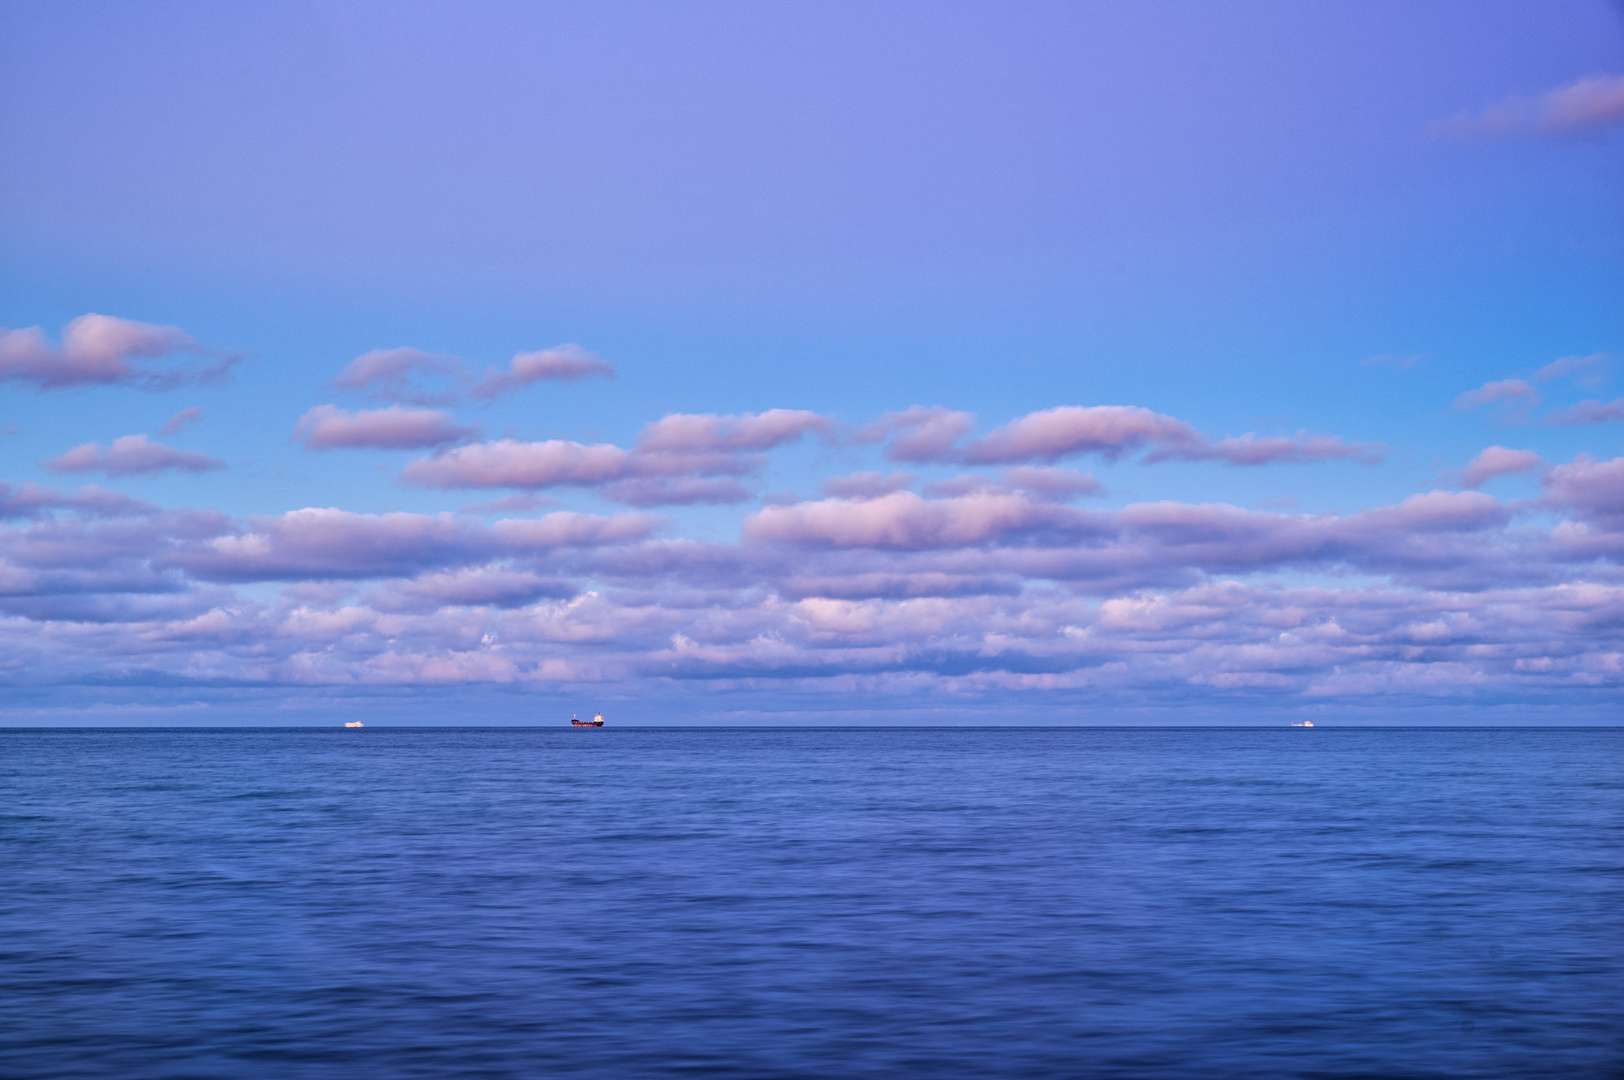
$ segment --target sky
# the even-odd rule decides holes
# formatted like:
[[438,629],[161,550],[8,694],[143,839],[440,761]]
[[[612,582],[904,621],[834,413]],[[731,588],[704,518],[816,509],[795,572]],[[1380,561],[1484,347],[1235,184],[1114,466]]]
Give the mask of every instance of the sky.
[[7,3],[0,11],[0,460],[0,724],[550,723],[601,710],[615,723],[1616,724],[1624,672],[1624,12],[1607,2],[727,3]]

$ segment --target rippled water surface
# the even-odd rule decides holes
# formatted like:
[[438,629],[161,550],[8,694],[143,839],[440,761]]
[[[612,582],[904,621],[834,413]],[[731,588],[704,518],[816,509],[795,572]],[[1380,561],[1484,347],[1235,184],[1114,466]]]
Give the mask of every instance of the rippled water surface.
[[1615,1077],[1624,1063],[1624,729],[390,729],[0,731],[0,1077],[40,1077],[1207,1077]]

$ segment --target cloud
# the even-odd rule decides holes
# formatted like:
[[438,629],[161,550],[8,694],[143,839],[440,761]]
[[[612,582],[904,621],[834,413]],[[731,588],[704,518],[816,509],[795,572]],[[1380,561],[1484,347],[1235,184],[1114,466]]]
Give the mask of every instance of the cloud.
[[111,517],[155,513],[158,508],[153,504],[88,484],[74,494],[67,495],[53,489],[30,483],[15,486],[0,480],[0,519],[28,519],[37,518],[54,510],[67,510],[88,516]]
[[1010,464],[1042,461],[1052,462],[1069,455],[1098,452],[1110,460],[1153,443],[1159,451],[1172,452],[1178,448],[1197,449],[1203,440],[1189,424],[1141,407],[1121,406],[1062,406],[1028,414],[967,445],[962,459],[971,464]]
[[1016,532],[1052,531],[1085,532],[1092,520],[1079,512],[1045,501],[1036,501],[1018,493],[989,491],[939,499],[925,499],[910,492],[901,491],[865,500],[836,499],[763,508],[745,521],[744,536],[747,541],[826,545],[834,547],[925,548],[960,547],[984,543]]
[[1372,462],[1380,459],[1384,450],[1380,446],[1344,442],[1341,438],[1300,433],[1293,437],[1262,437],[1251,434],[1216,441],[1179,419],[1136,406],[1061,406],[1028,414],[960,446],[959,441],[975,423],[971,414],[920,408],[888,415],[858,436],[869,441],[891,438],[886,453],[891,459],[919,462],[954,462],[972,465],[1005,465],[1053,463],[1065,457],[1093,453],[1112,461],[1144,449],[1147,461],[1218,461],[1236,465],[1312,462],[1343,458]]
[[1563,409],[1551,411],[1545,418],[1548,423],[1566,426],[1573,426],[1609,422],[1624,422],[1624,397],[1605,403],[1598,400],[1585,400]]
[[1467,488],[1477,488],[1490,479],[1512,473],[1536,471],[1544,468],[1545,462],[1537,453],[1529,450],[1516,450],[1496,445],[1484,449],[1466,466],[1461,475],[1461,484]]
[[512,358],[509,371],[503,373],[489,368],[470,392],[472,397],[487,400],[543,380],[572,382],[588,378],[615,379],[617,374],[613,365],[574,344],[562,344],[549,349],[517,354]]
[[[361,514],[321,507],[235,520],[207,511],[166,511],[113,494],[0,486],[0,648],[0,683],[243,687],[260,696],[322,686],[364,695],[369,687],[517,685],[538,690],[593,686],[652,700],[690,686],[710,702],[793,701],[802,706],[959,710],[1039,705],[1060,711],[1154,704],[1207,709],[1286,707],[1518,702],[1559,708],[1563,715],[1608,715],[1624,685],[1624,460],[1575,459],[1543,477],[1548,526],[1481,492],[1429,492],[1353,514],[1279,513],[1167,501],[1090,511],[1055,502],[1044,487],[1077,488],[1083,473],[1021,465],[945,499],[856,482],[848,497],[764,508],[747,519],[737,544],[664,536],[662,519],[636,512],[602,516],[561,512],[489,522],[447,514]],[[749,453],[783,435],[727,423],[672,440],[670,453]],[[281,597],[240,583],[287,582]],[[1316,574],[1315,586],[1290,585],[1300,570]]]
[[[982,474],[964,473],[928,484],[923,491],[930,498],[946,498],[975,494],[1016,492],[1041,499],[1065,501],[1081,496],[1096,496],[1105,494],[1104,486],[1090,473],[1081,473],[1068,468],[1049,466],[1015,466],[1002,471],[996,481]],[[826,490],[827,494],[841,494]]]
[[879,442],[889,440],[885,453],[890,460],[925,463],[953,460],[956,442],[975,428],[974,414],[937,407],[928,408],[916,406],[904,411],[888,413],[875,423],[861,430],[857,437],[860,442]]
[[807,411],[774,409],[756,415],[672,414],[645,426],[630,451],[611,444],[583,444],[565,440],[530,442],[508,439],[465,446],[410,463],[401,474],[407,483],[434,488],[509,487],[534,490],[558,486],[601,487],[606,497],[632,505],[647,506],[705,502],[737,502],[749,498],[749,490],[736,480],[719,481],[707,478],[744,476],[758,471],[766,461],[758,453],[799,439],[808,433],[827,433],[832,425],[826,418]]
[[461,400],[471,382],[466,363],[455,357],[408,348],[394,348],[368,352],[356,358],[333,381],[333,386],[362,392],[373,399],[419,405],[448,405]]
[[1457,409],[1467,410],[1495,402],[1527,399],[1530,404],[1535,403],[1539,400],[1538,393],[1532,385],[1521,379],[1514,378],[1489,382],[1478,388],[1461,394],[1457,397],[1454,404]]
[[491,501],[466,505],[458,512],[462,513],[485,515],[499,513],[522,513],[557,505],[557,500],[548,497],[531,494],[521,494],[502,497]]
[[805,410],[771,409],[759,414],[727,415],[705,414],[671,414],[646,426],[637,439],[636,452],[646,455],[666,454],[675,455],[768,450],[797,440],[809,433],[827,433],[832,427],[827,418]]
[[876,471],[861,471],[846,476],[832,477],[823,481],[821,489],[824,494],[833,497],[856,500],[875,498],[909,488],[918,479],[914,474],[895,472],[886,475]]
[[448,606],[492,607],[502,609],[516,608],[543,598],[568,598],[577,594],[578,588],[570,582],[521,570],[487,565],[425,574],[403,582],[391,583],[368,599],[371,606],[380,610],[435,610]]
[[704,504],[726,504],[744,502],[751,498],[752,493],[743,483],[734,479],[707,479],[694,477],[621,479],[602,488],[602,495],[611,501],[638,507]]
[[[92,313],[75,318],[64,328],[59,346],[50,344],[39,326],[14,330],[0,329],[0,380],[31,382],[41,389],[57,389],[74,386],[118,384],[159,391],[192,382],[204,382],[223,376],[240,357],[209,353],[193,338],[176,327],[150,324]],[[152,362],[171,359],[167,367]]]
[[201,418],[203,411],[201,407],[194,406],[180,410],[171,416],[159,429],[159,434],[166,435],[173,435],[197,423]]
[[1300,431],[1295,437],[1261,437],[1250,433],[1189,448],[1179,445],[1163,450],[1159,449],[1147,457],[1147,461],[1173,460],[1216,461],[1245,466],[1285,463],[1308,463],[1340,459],[1350,459],[1369,464],[1381,461],[1386,449],[1378,444],[1348,443],[1335,436],[1316,436]]
[[251,516],[243,529],[222,532],[198,542],[170,546],[158,561],[209,582],[320,579],[371,579],[414,575],[421,572],[478,564],[494,558],[546,555],[558,549],[622,543],[648,536],[661,521],[639,513],[606,517],[559,511],[536,519],[506,519],[487,526],[448,514],[429,515],[405,513],[366,515],[330,508],[306,508],[275,516]]
[[402,471],[402,479],[419,486],[444,489],[506,487],[537,489],[563,485],[596,486],[624,477],[629,452],[611,444],[586,445],[562,439],[533,442],[505,439],[460,447],[440,455],[413,461]]
[[1055,467],[1016,466],[1003,472],[1002,481],[1005,486],[1037,495],[1058,498],[1069,498],[1079,496],[1095,496],[1105,494],[1103,486],[1091,473],[1079,473],[1074,470]]
[[561,511],[530,519],[506,519],[493,524],[492,531],[505,552],[513,554],[532,554],[558,548],[594,548],[606,545],[618,545],[646,538],[663,525],[663,519],[645,514],[622,513],[604,516]]
[[904,492],[860,502],[832,500],[765,507],[745,520],[743,539],[768,551],[793,548],[799,552],[785,563],[799,574],[831,579],[862,574],[920,572],[1045,578],[1108,594],[1121,588],[1187,583],[1193,575],[1293,569],[1384,574],[1409,582],[1476,588],[1491,580],[1509,581],[1550,575],[1539,559],[1518,561],[1508,544],[1485,543],[1483,537],[1507,525],[1512,513],[1494,498],[1475,492],[1433,492],[1349,516],[1265,513],[1221,504],[1137,503],[1113,512],[1079,510],[1011,491],[990,488],[942,498],[924,498]]
[[170,470],[200,472],[227,468],[226,463],[197,452],[179,450],[162,444],[149,441],[145,435],[138,434],[116,438],[106,450],[95,442],[80,445],[44,463],[46,468],[59,473],[101,472],[111,476],[126,476]]
[[[1531,377],[1536,382],[1546,382],[1565,377],[1576,372],[1601,365],[1608,358],[1603,354],[1598,353],[1586,356],[1571,356],[1563,357],[1544,366],[1535,372]],[[1580,380],[1588,382],[1592,380]]]
[[1545,500],[1549,505],[1576,509],[1583,519],[1603,525],[1611,531],[1624,531],[1624,456],[1601,462],[1582,454],[1575,461],[1553,467],[1545,476],[1546,493]]
[[374,350],[355,359],[333,382],[339,388],[359,391],[374,399],[422,406],[449,405],[472,399],[488,401],[543,380],[570,382],[588,378],[616,378],[613,365],[574,344],[562,344],[549,349],[515,354],[505,372],[490,367],[477,377],[469,363],[457,357],[409,348]]
[[455,424],[447,413],[438,410],[408,409],[397,406],[354,413],[329,405],[320,405],[309,410],[296,424],[294,439],[309,449],[322,450],[341,448],[420,449],[440,446],[459,441],[475,433],[477,429]]
[[247,530],[218,536],[201,545],[191,544],[167,556],[165,562],[205,581],[392,577],[413,574],[423,569],[466,564],[490,556],[496,549],[489,532],[450,516],[400,513],[367,516],[331,508],[306,508],[275,516],[249,517]]
[[1432,125],[1434,135],[1452,138],[1508,138],[1547,135],[1585,135],[1624,125],[1624,75],[1595,74],[1535,96],[1513,95],[1477,114],[1463,113],[1451,120]]

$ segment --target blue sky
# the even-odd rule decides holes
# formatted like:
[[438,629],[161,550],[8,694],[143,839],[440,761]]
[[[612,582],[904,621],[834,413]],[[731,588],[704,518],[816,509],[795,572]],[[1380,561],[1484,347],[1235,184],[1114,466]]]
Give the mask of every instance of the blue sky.
[[[814,719],[1214,721],[1305,714],[1358,721],[1612,718],[1624,669],[1618,356],[1624,355],[1624,18],[1606,3],[804,4],[7,4],[0,15],[0,313],[0,479],[11,485],[0,609],[15,694],[6,722],[318,722],[381,702],[418,723],[476,708],[498,722],[604,706],[641,721]],[[402,370],[442,380],[436,401],[357,374],[357,357],[393,349]],[[925,455],[898,447],[931,407],[959,434]],[[98,352],[57,345],[72,321],[108,315]],[[588,474],[559,472],[569,447],[603,447]],[[80,498],[84,483],[146,504]],[[558,358],[601,361],[584,376]]]

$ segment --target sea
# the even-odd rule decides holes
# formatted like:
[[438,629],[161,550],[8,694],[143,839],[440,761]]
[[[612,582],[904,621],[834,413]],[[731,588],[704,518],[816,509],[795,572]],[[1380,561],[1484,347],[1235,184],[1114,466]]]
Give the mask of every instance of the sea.
[[1599,1078],[1624,1076],[1624,728],[672,728],[343,728],[11,729],[0,731],[0,1078],[642,1078],[1348,1078]]

